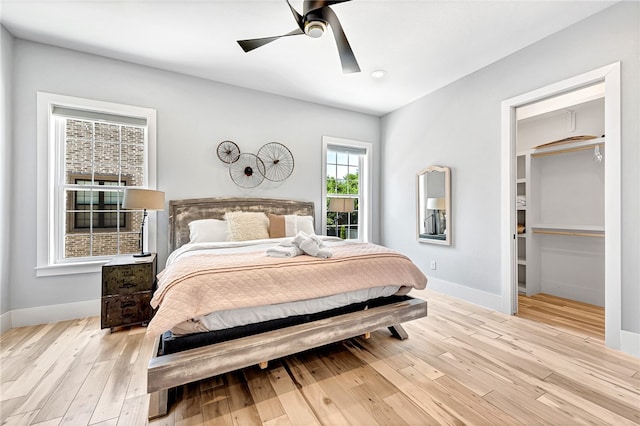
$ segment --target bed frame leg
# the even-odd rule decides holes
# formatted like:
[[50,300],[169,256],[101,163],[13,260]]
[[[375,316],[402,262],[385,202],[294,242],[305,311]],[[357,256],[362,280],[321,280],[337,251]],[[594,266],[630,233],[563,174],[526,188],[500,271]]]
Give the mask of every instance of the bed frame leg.
[[263,370],[267,368],[268,364],[268,361],[264,361],[259,363],[259,368]]
[[408,334],[400,324],[399,324],[388,327],[389,330],[393,336],[400,340],[404,340],[408,338]]
[[168,413],[168,397],[169,389],[163,389],[159,391],[150,394],[149,409],[149,414],[148,416],[149,420],[164,416]]

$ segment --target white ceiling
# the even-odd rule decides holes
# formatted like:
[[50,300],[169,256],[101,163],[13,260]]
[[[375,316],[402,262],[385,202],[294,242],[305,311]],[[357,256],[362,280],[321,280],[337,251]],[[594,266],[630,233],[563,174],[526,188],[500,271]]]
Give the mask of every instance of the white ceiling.
[[[612,5],[616,1],[502,1],[356,0],[331,6],[340,20],[362,70],[356,74],[343,75],[331,31],[318,40],[303,35],[281,39],[245,54],[234,40],[285,34],[297,27],[285,0],[29,0],[0,0],[0,22],[16,37],[73,49],[313,102],[378,115],[385,114]],[[379,69],[387,70],[387,75],[378,81],[370,77],[371,72]],[[291,0],[293,6],[302,13],[302,0]]]

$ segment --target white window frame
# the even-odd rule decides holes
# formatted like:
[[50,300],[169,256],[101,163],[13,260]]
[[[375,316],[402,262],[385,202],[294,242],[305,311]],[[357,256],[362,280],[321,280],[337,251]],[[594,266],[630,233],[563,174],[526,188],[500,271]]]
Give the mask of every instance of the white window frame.
[[359,172],[360,177],[359,190],[360,201],[358,207],[358,215],[359,225],[358,240],[367,242],[371,241],[372,235],[372,208],[373,186],[372,182],[373,158],[373,145],[372,143],[327,136],[322,136],[322,188],[321,217],[322,235],[326,235],[327,205],[326,207],[327,193],[326,183],[327,175],[327,152],[330,147],[363,149],[365,153],[361,160]]
[[[60,239],[64,237],[64,221],[61,213],[62,203],[56,183],[59,178],[59,170],[63,166],[62,147],[57,145],[56,128],[53,113],[54,107],[62,107],[100,113],[142,118],[147,121],[147,129],[144,182],[144,188],[156,189],[157,172],[156,127],[156,110],[152,109],[42,92],[37,92],[37,165],[36,180],[37,184],[36,201],[36,232],[37,254],[36,277],[101,272],[101,266],[113,256],[90,259],[60,259]],[[148,221],[145,227],[145,239],[148,243],[149,251],[155,252],[157,245],[157,221],[155,212],[149,212]]]

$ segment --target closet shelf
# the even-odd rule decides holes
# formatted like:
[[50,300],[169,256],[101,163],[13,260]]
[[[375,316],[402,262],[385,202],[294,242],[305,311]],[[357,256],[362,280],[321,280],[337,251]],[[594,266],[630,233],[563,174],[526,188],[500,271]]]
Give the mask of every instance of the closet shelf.
[[597,145],[605,145],[605,137],[593,139],[564,143],[547,147],[534,149],[530,152],[532,157],[546,156],[551,155],[572,152],[591,149]]
[[542,234],[564,235],[577,236],[586,236],[603,237],[605,230],[604,226],[594,225],[569,225],[547,224],[537,224],[530,227],[533,233]]

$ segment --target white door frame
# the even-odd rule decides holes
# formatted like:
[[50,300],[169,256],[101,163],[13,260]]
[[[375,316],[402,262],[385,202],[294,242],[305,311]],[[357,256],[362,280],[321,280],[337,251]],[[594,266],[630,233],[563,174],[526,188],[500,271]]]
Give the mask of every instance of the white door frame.
[[516,128],[516,108],[534,102],[599,82],[605,82],[605,130],[606,144],[605,167],[605,345],[620,350],[621,318],[621,132],[621,110],[620,63],[618,62],[541,88],[506,100],[502,102],[501,167],[501,283],[502,311],[511,315],[517,312],[517,285],[515,281],[517,254],[515,242],[516,220],[515,216],[516,190],[515,186],[516,166],[515,156]]

